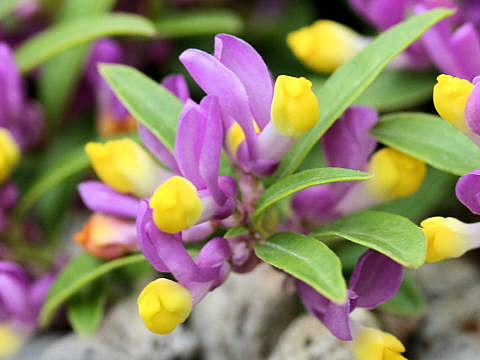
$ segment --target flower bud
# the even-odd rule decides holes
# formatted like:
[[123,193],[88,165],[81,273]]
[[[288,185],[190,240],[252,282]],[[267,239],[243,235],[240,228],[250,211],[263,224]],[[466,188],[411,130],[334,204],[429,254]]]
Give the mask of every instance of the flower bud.
[[22,339],[21,335],[14,331],[3,325],[0,325],[0,358],[5,359],[9,358],[13,355],[19,350],[22,343]]
[[143,320],[146,327],[151,331],[158,334],[167,334],[173,331],[180,323],[184,322],[191,312],[192,306],[192,297],[185,287],[171,280],[161,278],[149,283],[142,291],[139,296],[137,301],[139,313]]
[[150,200],[149,204],[153,211],[153,219],[158,228],[164,232],[169,233],[175,233],[186,229],[196,224],[201,217],[203,206],[196,188],[191,182],[184,178],[179,176],[174,176],[157,188]]
[[370,193],[385,201],[400,197],[411,195],[419,188],[422,183],[426,173],[426,166],[424,162],[410,156],[392,148],[386,147],[376,152],[370,159],[368,169],[369,172],[376,175],[365,183]]
[[317,98],[311,89],[312,83],[308,80],[302,77],[299,78],[282,75],[277,78],[275,83],[274,92],[271,109],[271,115],[273,123],[277,131],[281,134],[295,138],[301,137],[317,123],[319,115],[319,108]]
[[390,334],[377,329],[372,328],[362,327],[355,336],[352,345],[353,354],[356,360],[407,360],[404,356],[400,355],[405,351],[405,348],[401,342],[394,336]]
[[442,74],[437,77],[437,83],[434,87],[433,94],[433,99],[434,105],[438,113],[441,117],[449,122],[457,129],[465,133],[469,133],[470,131],[465,122],[465,108],[468,98],[474,87],[469,81],[448,75]]
[[9,131],[3,128],[0,128],[0,183],[4,181],[10,174],[18,162],[20,157],[20,150],[17,144],[11,135]]
[[91,254],[102,259],[109,260],[114,259],[135,251],[138,249],[136,231],[136,225],[134,221],[129,222],[113,216],[104,215],[96,212],[89,220],[82,230],[76,233],[74,237],[76,241],[86,249]]
[[307,66],[316,71],[330,73],[348,61],[358,53],[366,44],[366,40],[351,29],[337,22],[326,20],[320,20],[311,25],[289,33],[287,37],[287,43],[297,58]]
[[427,239],[427,250],[426,261],[431,262],[435,262],[450,258],[459,257],[469,250],[471,243],[469,238],[472,232],[472,226],[479,227],[474,224],[466,224],[454,218],[432,217],[421,222],[421,227]]
[[170,176],[168,172],[160,168],[146,151],[139,145],[129,138],[124,139],[109,141],[104,144],[91,142],[86,145],[85,149],[91,160],[93,168],[101,180],[116,190],[123,193],[130,193],[140,197],[149,197],[160,183]]

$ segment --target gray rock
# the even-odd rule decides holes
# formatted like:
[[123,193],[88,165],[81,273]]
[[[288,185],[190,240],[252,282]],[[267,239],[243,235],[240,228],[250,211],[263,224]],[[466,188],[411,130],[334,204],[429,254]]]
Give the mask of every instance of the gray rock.
[[294,294],[288,294],[282,289],[285,275],[266,265],[260,265],[252,272],[248,274],[231,274],[227,282],[206,297],[195,309],[191,317],[193,327],[200,339],[203,349],[204,358],[210,360],[238,359],[245,360],[265,359],[271,351],[281,332],[290,322],[301,308],[296,302]]
[[[137,314],[136,299],[130,298],[115,306],[105,318],[101,327],[95,335],[89,338],[82,338],[76,335],[69,335],[54,342],[43,351],[41,355],[37,354],[35,359],[46,360],[125,360],[129,359],[150,360],[192,359],[198,354],[199,346],[198,339],[187,325],[182,325],[169,335],[163,336],[156,335],[150,332],[145,328],[141,319]],[[33,359],[25,357],[20,360]]]
[[[329,330],[316,318],[308,314],[306,314],[297,318],[284,332],[281,336],[277,346],[271,355],[268,360],[353,360],[349,343],[339,340],[331,334]],[[357,309],[352,313],[352,317],[356,320],[367,326],[378,327],[378,323],[370,312],[362,309]]]
[[480,359],[480,295],[479,272],[477,267],[462,258],[458,260],[452,260],[440,263],[426,264],[416,272],[416,276],[427,297],[427,312],[420,328],[413,337],[413,343],[408,351],[413,355],[409,359],[434,360],[467,360]]

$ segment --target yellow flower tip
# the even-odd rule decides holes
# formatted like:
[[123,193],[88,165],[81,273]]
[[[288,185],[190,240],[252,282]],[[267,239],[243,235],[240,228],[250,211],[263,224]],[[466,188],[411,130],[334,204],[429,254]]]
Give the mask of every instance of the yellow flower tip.
[[17,164],[20,158],[20,150],[16,142],[11,135],[9,131],[3,128],[0,128],[0,183],[4,181],[11,173]]
[[149,283],[142,291],[139,296],[137,301],[139,313],[143,320],[146,327],[151,331],[158,334],[167,334],[173,331],[178,325],[186,320],[192,309],[192,297],[185,287],[171,280],[161,278]]
[[186,179],[180,176],[176,176],[171,178],[157,188],[150,200],[150,206],[153,210],[153,218],[155,223],[159,229],[167,233],[175,233],[186,229],[196,224],[200,218],[202,213],[202,204],[194,185]]
[[448,75],[442,74],[437,77],[437,81],[433,91],[433,99],[434,105],[438,113],[441,117],[449,122],[456,128],[464,133],[469,131],[465,123],[464,110],[465,112],[465,106],[469,96],[474,87],[474,85],[468,81]]
[[378,151],[371,157],[368,170],[376,176],[366,182],[367,187],[371,193],[383,200],[387,201],[395,198],[407,196],[414,193],[419,188],[422,183],[426,173],[426,166],[424,162],[410,156],[392,148],[386,147]]
[[285,135],[296,138],[301,137],[317,123],[319,115],[319,108],[317,99],[312,90],[312,83],[308,80],[302,77],[299,78],[282,75],[277,78],[275,84],[271,110],[272,121],[277,131]]
[[421,227],[427,239],[427,249],[426,262],[434,262],[441,261],[445,259],[458,257],[464,254],[468,249],[469,242],[464,230],[466,225],[457,219],[449,217],[448,218],[440,217],[431,217],[421,222]]
[[22,338],[19,334],[5,326],[1,325],[0,328],[0,358],[8,358],[13,355],[19,350],[22,343]]
[[123,193],[131,193],[139,197],[146,197],[151,195],[159,182],[159,167],[145,150],[139,145],[131,139],[126,138],[124,139],[109,141],[103,144],[101,143],[90,142],[86,144],[85,150],[91,161],[93,168],[101,180],[116,190]]
[[287,35],[287,44],[291,49],[297,58],[307,66],[316,71],[330,73],[352,58],[363,47],[364,43],[363,38],[351,29],[337,22],[326,20],[320,20],[311,25],[292,32]]
[[[240,125],[236,122],[234,122],[227,131],[226,142],[227,147],[230,153],[235,156],[239,146],[245,139],[245,135]],[[261,131],[256,122],[254,120],[253,122],[256,133],[260,133]]]
[[362,328],[355,337],[352,344],[353,348],[353,352],[356,360],[406,360],[406,358],[400,354],[405,351],[405,348],[401,342],[394,336],[390,334],[374,328]]

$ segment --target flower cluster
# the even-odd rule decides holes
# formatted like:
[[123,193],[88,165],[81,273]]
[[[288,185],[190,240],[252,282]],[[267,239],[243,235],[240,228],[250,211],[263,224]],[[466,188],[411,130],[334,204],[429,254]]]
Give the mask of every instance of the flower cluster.
[[[262,179],[272,175],[285,155],[316,124],[320,110],[310,80],[282,75],[273,82],[269,70],[261,57],[249,44],[233,36],[221,34],[215,37],[215,51],[213,55],[194,49],[187,50],[180,55],[180,60],[206,95],[198,104],[189,98],[183,78],[179,76],[168,77],[162,84],[183,101],[173,152],[144,125],[138,125],[141,140],[150,153],[131,139],[110,140],[106,143],[88,143],[85,149],[101,182],[88,181],[80,185],[79,190],[85,204],[96,213],[76,238],[89,252],[106,259],[111,259],[135,250],[137,245],[156,271],[172,274],[177,282],[160,277],[147,285],[138,298],[139,313],[148,329],[159,334],[169,333],[188,317],[192,309],[208,293],[223,283],[231,271],[248,272],[261,262],[252,249],[254,245],[285,226],[300,233],[309,223],[318,224],[355,211],[415,192],[425,176],[425,166],[422,162],[391,148],[383,148],[372,155],[378,143],[367,133],[377,122],[377,114],[372,108],[355,106],[348,109],[321,140],[328,165],[370,171],[377,176],[359,185],[350,182],[312,187],[296,194],[292,203],[294,213],[278,227],[272,217],[264,227],[252,220],[255,204],[264,189]],[[289,275],[307,309],[322,321],[339,339],[355,341],[354,351],[359,359],[366,359],[373,354],[399,354],[404,348],[395,337],[350,321],[348,314],[357,307],[372,308],[392,297],[399,288],[402,277],[402,265],[375,251],[368,251],[359,261],[351,278],[347,302],[338,304],[326,298],[307,284]],[[216,230],[243,226],[247,229],[244,234],[232,237],[221,237]],[[202,246],[194,260],[187,249],[191,242],[202,242]],[[222,159],[230,161],[231,171],[221,168]]]

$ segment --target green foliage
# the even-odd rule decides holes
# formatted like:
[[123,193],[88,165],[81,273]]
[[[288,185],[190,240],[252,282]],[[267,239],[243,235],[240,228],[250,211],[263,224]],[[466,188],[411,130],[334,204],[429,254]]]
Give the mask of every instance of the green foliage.
[[1,20],[8,16],[13,12],[20,1],[21,0],[4,0],[0,1],[0,20]]
[[47,326],[59,306],[69,299],[81,289],[85,286],[98,279],[108,273],[118,268],[133,264],[139,263],[147,261],[142,254],[136,254],[127,256],[106,262],[98,259],[86,253],[82,253],[69,263],[61,272],[52,286],[47,296],[40,314],[40,326]]
[[[45,111],[46,117],[51,126],[55,126],[58,122],[67,104],[71,97],[71,93],[75,88],[84,66],[87,54],[89,49],[89,45],[85,44],[65,51],[54,57],[45,64],[38,83],[39,91],[39,96]],[[62,7],[59,11],[59,15],[57,19],[57,23],[64,23],[72,20],[99,14],[110,10],[115,1],[113,0],[70,0],[62,3]]]
[[400,288],[396,295],[388,301],[382,304],[378,308],[381,310],[403,316],[421,316],[425,311],[425,300],[421,292],[417,286],[408,276],[404,275],[404,277]]
[[424,161],[435,168],[457,175],[463,175],[480,167],[480,148],[465,135],[454,128],[451,124],[437,116],[423,113],[413,113],[404,112],[384,116],[372,131],[372,135],[385,144]]
[[320,111],[320,117],[315,127],[307,133],[289,153],[283,161],[277,172],[273,175],[273,179],[277,179],[294,172],[308,153],[330,126],[338,119],[348,106],[350,106],[375,79],[386,65],[398,54],[406,48],[430,27],[453,12],[449,10],[438,8],[419,15],[414,16],[382,33],[350,61],[338,69],[328,78],[318,96]]
[[183,105],[178,98],[162,86],[132,67],[121,65],[101,65],[100,71],[115,93],[133,116],[150,130],[164,144],[173,152],[179,118]]
[[86,286],[80,291],[70,298],[67,304],[67,315],[70,323],[76,333],[82,336],[90,336],[96,331],[101,322],[104,313],[107,296],[105,282],[97,281]]
[[242,19],[235,13],[225,9],[220,10],[206,10],[202,11],[196,10],[175,15],[168,14],[163,18],[159,19],[155,24],[159,36],[166,38],[206,35],[213,35],[224,32],[224,33],[235,34],[241,31],[243,27]]
[[15,52],[17,64],[22,72],[27,72],[58,54],[73,47],[86,43],[105,36],[122,35],[130,35],[151,37],[155,35],[156,31],[154,25],[148,20],[138,15],[122,14],[121,13],[101,15],[78,19],[52,26],[22,44]]
[[306,188],[316,185],[325,184],[334,182],[355,181],[370,179],[371,175],[360,171],[340,168],[318,168],[316,169],[311,169],[290,175],[280,180],[265,190],[258,200],[256,204],[254,216],[255,220],[270,206],[286,197]]
[[225,238],[231,238],[242,235],[246,234],[250,231],[249,230],[247,227],[243,226],[237,226],[227,230],[223,236]]
[[409,220],[401,216],[378,211],[365,211],[344,217],[322,227],[314,236],[320,239],[328,239],[334,237],[343,238],[353,242],[376,250],[388,256],[404,266],[416,268],[423,264],[426,256],[426,241],[423,232],[414,224]]
[[343,303],[346,299],[346,286],[345,281],[342,275],[341,264],[337,256],[323,243],[309,236],[288,232],[283,232],[272,235],[266,241],[255,244],[255,251],[258,257],[264,261],[288,273],[310,285],[326,297],[338,303]]

